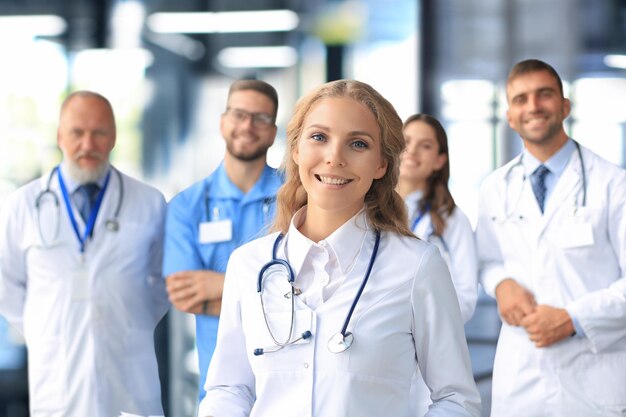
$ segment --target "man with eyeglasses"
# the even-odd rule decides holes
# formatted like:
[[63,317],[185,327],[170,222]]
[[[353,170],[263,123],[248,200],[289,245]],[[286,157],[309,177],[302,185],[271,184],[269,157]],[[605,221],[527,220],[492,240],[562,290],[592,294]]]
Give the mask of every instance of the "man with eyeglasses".
[[278,95],[271,85],[259,80],[240,80],[233,83],[229,89],[226,111],[221,115],[220,130],[226,145],[224,160],[210,176],[194,184],[174,197],[168,205],[166,223],[163,270],[170,300],[175,307],[184,312],[195,314],[196,322],[196,341],[198,353],[200,378],[199,383],[199,401],[205,396],[204,384],[209,363],[215,346],[225,271],[230,254],[239,246],[265,233],[274,216],[274,197],[282,181],[275,169],[269,167],[266,162],[267,151],[274,141],[277,132],[276,119],[278,104]]

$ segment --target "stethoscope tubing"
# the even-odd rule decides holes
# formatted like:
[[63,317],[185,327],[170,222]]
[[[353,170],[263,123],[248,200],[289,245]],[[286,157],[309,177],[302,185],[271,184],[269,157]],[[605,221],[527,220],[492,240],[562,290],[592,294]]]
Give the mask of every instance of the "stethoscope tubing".
[[[505,219],[509,219],[512,215],[520,201],[523,188],[520,192],[520,196],[514,206],[513,210],[509,211],[508,208],[508,192],[511,173],[516,168],[523,165],[523,152],[517,160],[506,172],[504,176],[505,189],[504,192],[504,201]],[[587,199],[587,178],[584,160],[581,147],[579,143],[572,139],[575,145],[579,159],[581,173],[582,191],[582,201],[581,207],[586,207]],[[525,173],[522,180],[524,185],[526,181],[526,176]]]
[[[59,167],[57,164],[51,171],[46,182],[46,187],[37,196],[35,200],[35,206],[37,214],[37,223],[39,235],[42,243],[46,242],[43,236],[41,224],[41,217],[42,201],[45,196],[48,195],[52,196],[54,204],[58,212],[58,217],[60,217],[60,201],[57,195],[51,188],[52,180],[55,174],[59,175]],[[113,218],[106,221],[105,224],[108,230],[115,231],[119,230],[119,222],[118,220],[124,197],[124,182],[121,174],[115,167],[111,166],[111,169],[115,172],[119,185],[118,199]],[[55,229],[55,241],[58,237],[60,224],[60,219],[57,219],[57,223]]]
[[[305,331],[300,338],[291,341],[293,333],[295,310],[295,297],[297,294],[294,287],[295,275],[288,261],[277,257],[278,247],[284,236],[281,232],[276,238],[273,244],[272,251],[272,259],[260,269],[257,282],[257,291],[260,295],[262,312],[267,329],[277,348],[273,350],[266,350],[262,348],[255,349],[254,354],[257,356],[267,353],[277,352],[283,348],[300,340],[304,340],[309,339],[312,335],[310,330]],[[289,335],[285,342],[279,342],[274,336],[269,324],[263,301],[263,281],[265,273],[271,266],[281,266],[288,272],[288,281],[291,287],[291,322]],[[343,352],[351,346],[353,339],[353,334],[347,331],[351,318],[362,295],[369,279],[379,248],[381,236],[380,231],[375,230],[375,242],[364,278],[351,305],[340,332],[331,337],[330,344],[339,336],[341,348],[334,349],[328,348],[334,353]]]

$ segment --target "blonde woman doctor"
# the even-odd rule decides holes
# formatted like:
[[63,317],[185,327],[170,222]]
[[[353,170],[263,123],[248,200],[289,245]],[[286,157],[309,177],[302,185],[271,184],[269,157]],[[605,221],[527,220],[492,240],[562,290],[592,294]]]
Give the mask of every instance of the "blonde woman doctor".
[[425,379],[433,391],[433,403],[428,416],[479,416],[481,401],[473,380],[460,312],[449,273],[438,249],[415,238],[408,228],[404,202],[394,190],[397,180],[399,156],[404,146],[400,120],[392,106],[368,85],[355,81],[342,80],[322,85],[300,100],[287,129],[288,149],[284,162],[286,182],[277,195],[277,232],[241,247],[232,254],[227,270],[216,352],[207,374],[206,395],[200,406],[200,416],[228,417],[247,416],[297,416],[354,417],[405,416],[409,412],[411,380],[418,363]]
[[563,120],[570,114],[570,102],[563,95],[561,79],[551,66],[539,60],[527,60],[514,65],[507,80],[508,118],[510,126],[519,133],[525,145],[522,154],[486,178],[480,192],[477,238],[481,268],[481,279],[486,292],[496,297],[503,324],[498,342],[493,374],[492,417],[524,415],[528,417],[566,416],[605,417],[626,416],[626,172],[568,138],[563,128]]

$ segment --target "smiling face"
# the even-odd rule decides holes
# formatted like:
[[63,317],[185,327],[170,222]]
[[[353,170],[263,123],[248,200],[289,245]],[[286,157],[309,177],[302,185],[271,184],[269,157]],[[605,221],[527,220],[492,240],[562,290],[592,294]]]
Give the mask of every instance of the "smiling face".
[[510,127],[518,132],[528,147],[537,147],[541,146],[558,147],[568,138],[563,128],[563,122],[570,112],[570,102],[562,96],[558,82],[548,71],[541,70],[521,74],[510,80],[507,86],[507,94],[508,106],[507,117]]
[[273,101],[267,96],[257,91],[249,89],[235,91],[229,96],[227,105],[228,109],[221,117],[220,126],[221,132],[226,144],[228,154],[238,160],[246,162],[258,160],[265,157],[268,149],[273,145],[277,129],[274,123],[262,123],[258,121],[264,116],[272,120],[276,110]]
[[307,193],[309,210],[331,214],[344,222],[353,216],[363,207],[366,194],[369,190],[374,180],[382,178],[386,172],[387,164],[381,154],[381,144],[380,129],[372,112],[362,104],[350,98],[324,98],[315,103],[305,118],[296,148],[292,154],[292,158],[297,165],[301,182]]
[[434,128],[424,121],[416,120],[406,125],[403,131],[406,144],[405,151],[402,153],[400,163],[400,181],[410,187],[411,191],[419,190],[426,191],[429,177],[436,171],[440,170],[444,165],[448,156],[444,153],[440,153],[440,148]]

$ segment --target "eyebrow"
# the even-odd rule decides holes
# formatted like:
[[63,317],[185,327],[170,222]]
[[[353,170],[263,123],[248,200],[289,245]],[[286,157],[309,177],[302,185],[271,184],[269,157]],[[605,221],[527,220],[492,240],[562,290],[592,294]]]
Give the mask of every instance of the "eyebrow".
[[[369,133],[365,131],[350,131],[352,132],[348,132],[348,136],[366,136],[374,140],[374,137]],[[309,129],[314,128],[323,130],[327,131],[331,130],[328,126],[320,124],[314,124],[306,126],[305,125],[305,129]]]
[[538,93],[547,91],[556,92],[558,90],[551,86],[543,86],[532,90],[523,92],[516,95],[511,98],[511,100],[513,100],[519,97],[522,97],[532,93]]

